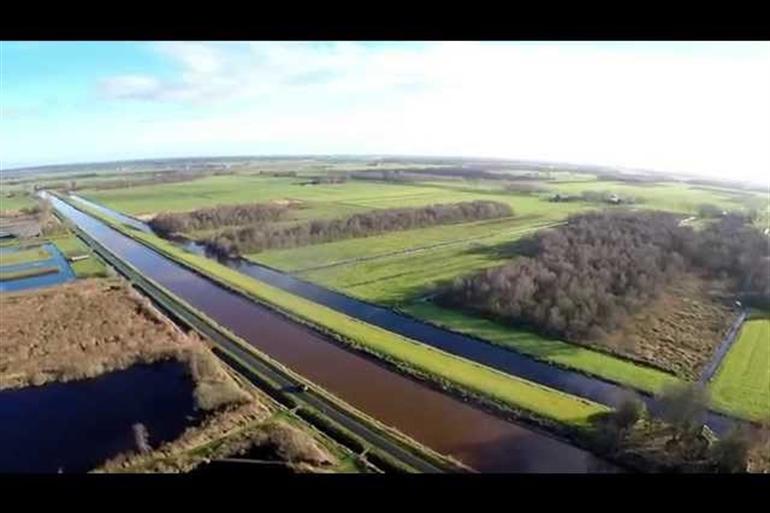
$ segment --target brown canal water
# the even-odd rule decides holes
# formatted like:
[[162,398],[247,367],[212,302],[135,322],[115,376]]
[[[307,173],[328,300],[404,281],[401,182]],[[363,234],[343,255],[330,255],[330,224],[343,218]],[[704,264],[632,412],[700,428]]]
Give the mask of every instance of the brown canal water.
[[327,338],[220,286],[177,264],[145,246],[123,235],[96,219],[51,196],[54,207],[105,247],[184,300],[255,347],[362,411],[441,453],[451,455],[482,472],[546,472],[577,473],[618,470],[588,452],[538,432],[507,421],[389,369],[369,358],[341,348]]

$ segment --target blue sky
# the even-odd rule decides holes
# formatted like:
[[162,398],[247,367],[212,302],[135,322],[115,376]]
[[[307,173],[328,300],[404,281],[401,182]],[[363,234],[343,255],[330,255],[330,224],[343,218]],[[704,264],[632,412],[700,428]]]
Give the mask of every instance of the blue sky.
[[0,164],[3,168],[41,164],[192,155],[346,153],[460,155],[538,159],[639,167],[768,182],[770,164],[770,43],[487,43],[469,42],[381,43],[32,42],[0,42]]

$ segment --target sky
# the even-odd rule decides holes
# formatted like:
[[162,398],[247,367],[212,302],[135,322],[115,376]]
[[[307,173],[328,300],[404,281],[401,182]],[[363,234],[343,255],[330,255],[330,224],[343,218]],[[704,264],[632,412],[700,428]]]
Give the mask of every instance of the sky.
[[770,42],[293,42],[0,42],[0,168],[123,159],[198,156],[320,154],[439,155],[511,158],[630,167],[768,183],[770,175]]

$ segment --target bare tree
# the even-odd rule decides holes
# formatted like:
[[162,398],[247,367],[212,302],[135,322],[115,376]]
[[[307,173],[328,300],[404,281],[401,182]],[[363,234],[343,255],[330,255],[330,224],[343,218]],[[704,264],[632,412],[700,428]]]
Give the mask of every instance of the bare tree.
[[614,414],[614,421],[619,430],[623,432],[634,426],[642,417],[645,411],[645,403],[635,394],[630,394],[622,400]]
[[145,453],[151,451],[151,448],[149,442],[149,434],[147,429],[145,425],[141,423],[137,423],[132,426],[134,436],[134,440],[137,447],[140,452]]

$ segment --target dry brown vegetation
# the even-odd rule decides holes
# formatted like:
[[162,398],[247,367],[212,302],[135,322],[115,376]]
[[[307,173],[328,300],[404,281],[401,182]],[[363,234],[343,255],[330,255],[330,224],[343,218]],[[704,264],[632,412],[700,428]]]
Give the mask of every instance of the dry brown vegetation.
[[605,453],[622,462],[630,468],[645,472],[655,472],[740,473],[745,472],[770,473],[770,419],[758,426],[744,425],[736,428],[721,438],[712,437],[703,426],[703,415],[706,410],[707,397],[697,387],[687,386],[680,388],[676,399],[669,390],[669,410],[665,415],[665,419],[651,417],[644,411],[622,426],[618,415],[623,409],[597,420],[597,428],[593,435],[594,441]]
[[13,211],[3,211],[0,214],[0,230],[6,232],[10,233],[19,238],[29,237],[33,237],[39,234],[41,230],[40,214],[35,213],[29,214]]
[[51,381],[65,381],[93,377],[108,371],[126,368],[135,363],[148,363],[169,358],[193,347],[192,340],[176,329],[150,306],[148,302],[120,281],[85,280],[49,289],[32,292],[0,295],[0,308],[3,312],[0,327],[0,388],[15,388],[31,384],[38,385]]
[[249,396],[239,388],[214,357],[196,337],[183,333],[155,310],[150,303],[121,280],[85,280],[46,290],[0,296],[0,308],[3,320],[0,326],[0,389],[42,384],[53,381],[68,381],[95,377],[106,372],[123,369],[137,363],[151,363],[163,360],[176,359],[186,364],[195,382],[195,399],[199,410],[212,411],[230,404],[244,403]]
[[597,341],[597,345],[606,350],[611,349],[618,354],[646,362],[669,371],[683,378],[696,379],[736,318],[736,313],[731,306],[726,283],[715,280],[707,280],[692,273],[678,279],[647,307],[632,317],[618,330]]
[[255,449],[264,455],[260,458],[289,464],[295,471],[320,471],[333,468],[337,460],[311,436],[281,420],[271,419],[267,408],[255,407],[252,403],[230,410],[227,414],[211,417],[198,426],[189,428],[178,438],[152,452],[123,454],[110,460],[98,468],[96,472],[189,472],[199,465],[208,461],[226,458],[246,457]]

